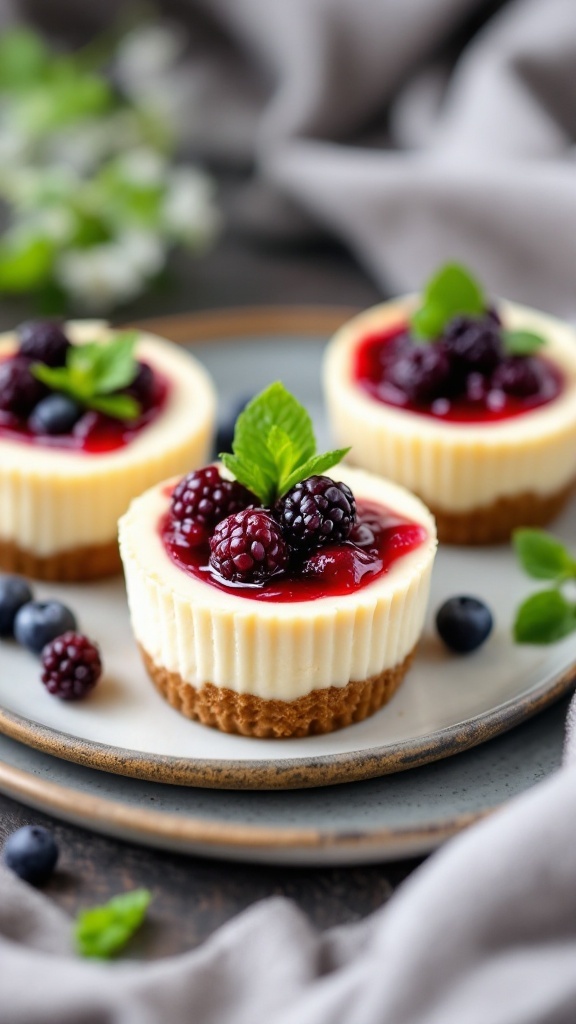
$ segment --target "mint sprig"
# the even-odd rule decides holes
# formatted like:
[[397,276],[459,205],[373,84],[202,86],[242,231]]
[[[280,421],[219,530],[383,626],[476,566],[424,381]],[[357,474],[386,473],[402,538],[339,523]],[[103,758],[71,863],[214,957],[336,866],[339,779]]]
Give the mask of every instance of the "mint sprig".
[[553,581],[557,586],[536,593],[527,598],[518,608],[513,629],[515,641],[519,643],[546,644],[553,643],[576,631],[576,604],[567,600],[560,588],[563,583],[576,579],[576,561],[566,547],[548,532],[536,529],[521,529],[514,532],[513,541],[522,568],[532,578]]
[[74,936],[77,949],[84,957],[102,959],[107,959],[113,956],[123,948],[144,920],[151,898],[151,893],[145,889],[137,889],[112,898],[107,904],[81,911],[78,915],[74,931]]
[[[434,341],[440,337],[450,320],[459,315],[481,317],[487,312],[488,304],[484,291],[480,283],[466,267],[457,263],[448,263],[441,267],[428,281],[424,290],[422,304],[411,317],[410,323],[413,336],[418,341]],[[506,354],[521,356],[533,354],[545,344],[545,339],[535,332],[522,329],[514,330],[502,329],[503,348]]]
[[448,263],[441,267],[428,281],[424,290],[422,306],[411,316],[411,330],[417,340],[426,341],[437,339],[442,333],[448,322],[457,315],[480,316],[487,310],[487,301],[481,285],[463,265],[456,263]]
[[255,397],[237,418],[232,449],[234,454],[222,453],[219,458],[236,479],[255,494],[265,506],[269,506],[298,482],[311,475],[323,473],[341,460],[350,449],[340,449],[316,455],[316,442],[310,417],[305,409],[280,382],[276,382]]
[[508,355],[523,356],[531,355],[539,350],[545,343],[545,339],[534,332],[522,329],[518,330],[505,330],[502,331],[502,337],[504,349]]
[[105,342],[95,342],[71,346],[67,354],[66,366],[62,367],[49,367],[41,363],[34,363],[31,369],[34,376],[52,390],[67,394],[84,406],[121,420],[131,420],[137,418],[141,410],[140,404],[130,395],[114,393],[129,386],[136,376],[138,367],[134,354],[137,332],[127,331],[117,334]]

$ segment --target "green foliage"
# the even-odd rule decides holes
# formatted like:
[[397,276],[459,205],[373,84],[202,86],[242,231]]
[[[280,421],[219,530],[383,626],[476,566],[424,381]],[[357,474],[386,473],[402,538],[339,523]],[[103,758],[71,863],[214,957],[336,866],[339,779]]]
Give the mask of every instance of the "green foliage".
[[545,343],[545,339],[541,336],[533,332],[526,330],[504,330],[502,333],[503,342],[506,353],[510,355],[523,356],[531,355],[539,350]]
[[[0,39],[0,201],[4,203],[7,226],[0,242],[0,296],[33,292],[42,303],[64,302],[63,313],[69,307],[100,314],[132,298],[162,273],[171,250],[178,244],[198,250],[214,235],[217,223],[208,180],[193,168],[175,171],[171,161],[175,147],[174,130],[151,104],[150,80],[139,92],[121,93],[115,85],[115,71],[126,40],[143,25],[112,29],[77,53],[54,52],[34,30],[19,28],[5,31]],[[149,30],[162,35],[163,27],[150,25]]]
[[514,532],[514,545],[521,565],[525,572],[533,578],[554,581],[558,586],[532,594],[518,608],[513,628],[515,640],[519,643],[548,644],[558,641],[576,630],[576,605],[566,599],[560,589],[562,583],[576,578],[576,562],[564,545],[546,531],[534,529],[521,529]]
[[112,393],[130,385],[137,374],[137,363],[134,356],[134,350],[137,334],[133,331],[126,331],[118,334],[107,342],[96,342],[73,346],[69,349],[65,366],[53,368],[39,363],[32,365],[32,371],[36,377],[52,390],[65,393],[85,406],[122,420],[136,419],[140,412],[140,405],[132,396]]
[[428,281],[424,290],[422,306],[412,315],[411,325],[414,336],[421,341],[430,341],[440,337],[445,326],[456,315],[480,316],[485,312],[487,305],[484,293],[480,284],[464,266],[456,263],[450,263],[441,267]]
[[232,455],[225,453],[219,457],[236,479],[259,497],[263,504],[268,506],[302,479],[315,473],[323,473],[342,459],[349,449],[337,450],[320,455],[316,455],[316,443],[311,420],[306,410],[279,382],[275,382],[251,401],[240,415],[236,423]]
[[104,905],[82,911],[78,914],[74,934],[77,949],[81,955],[88,958],[107,959],[113,956],[123,948],[144,920],[151,898],[151,893],[144,889],[138,889],[115,897]]

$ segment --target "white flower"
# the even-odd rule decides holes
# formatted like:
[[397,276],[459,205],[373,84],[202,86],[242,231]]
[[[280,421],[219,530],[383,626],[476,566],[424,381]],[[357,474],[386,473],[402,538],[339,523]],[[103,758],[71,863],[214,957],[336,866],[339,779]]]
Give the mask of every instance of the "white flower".
[[220,216],[214,202],[214,188],[211,179],[198,170],[188,168],[174,170],[169,176],[167,191],[161,213],[161,219],[167,231],[177,238],[190,243],[200,243],[208,240],[214,236],[220,224]]
[[145,245],[136,246],[132,238],[127,245],[123,239],[88,248],[69,250],[59,256],[55,266],[55,276],[66,292],[79,307],[92,312],[104,312],[137,296],[144,288],[152,267],[157,270],[165,257],[157,251],[147,250]]
[[136,229],[129,229],[118,238],[117,245],[122,251],[124,259],[133,269],[137,273],[146,278],[150,278],[157,274],[163,266],[166,258],[165,246],[159,237],[150,233]]
[[59,245],[65,245],[71,240],[76,228],[76,221],[72,211],[62,206],[53,206],[40,210],[32,216],[31,222],[35,232]]
[[118,159],[118,168],[121,175],[125,180],[133,184],[144,187],[161,185],[165,178],[167,167],[166,160],[158,153],[148,148],[141,147],[125,153]]

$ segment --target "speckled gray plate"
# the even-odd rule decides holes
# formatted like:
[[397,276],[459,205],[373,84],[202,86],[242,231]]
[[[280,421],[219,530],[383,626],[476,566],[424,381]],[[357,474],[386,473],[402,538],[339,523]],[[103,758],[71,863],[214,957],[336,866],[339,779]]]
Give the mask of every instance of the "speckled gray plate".
[[382,778],[326,788],[275,792],[234,792],[161,785],[117,776],[80,767],[27,748],[0,734],[0,790],[23,802],[81,826],[119,838],[176,851],[223,858],[287,864],[347,864],[396,859],[425,853],[504,802],[537,782],[559,766],[567,701],[563,699],[541,714],[504,735],[464,753],[428,766]]
[[[571,640],[548,650],[514,648],[508,636],[514,604],[530,586],[515,567],[507,548],[483,549],[481,560],[473,550],[446,549],[440,556],[433,592],[433,606],[466,580],[496,608],[499,626],[487,646],[471,659],[455,659],[442,652],[429,621],[419,660],[394,702],[368,722],[326,737],[278,743],[223,736],[181,719],[148,687],[145,692],[163,723],[160,747],[151,734],[139,745],[137,735],[118,745],[142,703],[138,681],[133,691],[103,687],[96,702],[64,707],[38,691],[32,660],[22,672],[22,652],[3,650],[0,677],[0,729],[41,749],[31,751],[0,735],[0,790],[89,828],[156,845],[210,855],[295,863],[338,863],[389,858],[423,852],[555,768],[560,758],[564,707],[560,704],[496,740],[484,742],[542,708],[571,687],[576,646]],[[318,378],[322,341],[343,314],[265,310],[223,316],[183,319],[157,325],[160,331],[179,340],[195,338],[197,352],[217,379],[224,408],[243,390],[248,393],[281,376],[314,413],[321,445],[328,444],[322,420]],[[483,746],[441,762],[385,778],[300,792],[264,793],[205,791],[180,785],[159,786],[155,780],[198,786],[215,785],[202,772],[220,760],[220,785],[231,786],[252,772],[254,786],[312,785],[373,776],[441,758],[482,741]],[[102,602],[92,586],[80,598],[92,625]],[[560,534],[574,540],[573,513],[558,524]],[[183,756],[171,757],[161,745],[166,741],[171,752],[176,741],[184,743]],[[205,760],[189,754],[199,736]],[[68,764],[47,754],[54,753],[89,767]],[[232,358],[242,339],[242,363]],[[121,778],[107,773],[106,769],[140,778]],[[21,693],[11,685],[21,675]],[[198,345],[199,338],[220,340]]]

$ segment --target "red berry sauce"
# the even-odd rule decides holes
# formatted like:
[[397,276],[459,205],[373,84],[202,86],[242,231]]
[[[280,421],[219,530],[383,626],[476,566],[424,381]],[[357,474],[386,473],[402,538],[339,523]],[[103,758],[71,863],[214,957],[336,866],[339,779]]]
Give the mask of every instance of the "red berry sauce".
[[178,542],[178,535],[172,528],[169,511],[160,521],[159,530],[165,549],[174,563],[187,574],[220,590],[254,600],[278,602],[295,602],[342,596],[358,590],[385,574],[398,559],[419,547],[428,538],[425,528],[376,503],[360,500],[357,504],[358,519],[350,540],[342,543],[324,546],[288,572],[279,574],[264,584],[247,585],[227,583],[210,569],[208,562],[210,553],[208,542],[192,547]]
[[124,447],[129,444],[146,426],[154,421],[166,405],[171,389],[171,382],[155,369],[151,394],[143,410],[137,419],[129,422],[116,419],[92,410],[86,410],[69,434],[57,435],[39,435],[30,430],[26,421],[17,418],[9,413],[0,410],[0,439],[23,442],[35,447],[72,451],[92,455],[109,453]]
[[564,388],[564,378],[559,368],[540,354],[528,357],[538,376],[538,387],[533,393],[525,397],[507,393],[499,387],[491,387],[490,378],[477,374],[469,375],[467,392],[460,390],[449,396],[438,397],[429,401],[413,401],[388,379],[389,367],[411,343],[407,325],[401,322],[384,331],[365,336],[355,350],[352,371],[355,382],[373,398],[379,402],[438,420],[456,423],[490,423],[512,418],[542,406],[556,399]]

